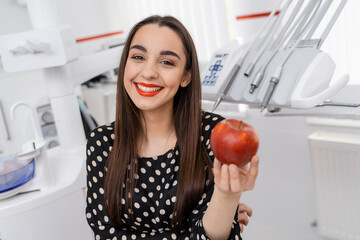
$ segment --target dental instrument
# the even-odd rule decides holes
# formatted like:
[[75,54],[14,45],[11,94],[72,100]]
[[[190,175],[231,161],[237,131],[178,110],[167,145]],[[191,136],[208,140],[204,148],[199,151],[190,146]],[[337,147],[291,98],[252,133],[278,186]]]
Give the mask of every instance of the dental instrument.
[[347,0],[342,0],[339,4],[339,5],[334,14],[330,20],[328,24],[325,29],[320,38],[320,42],[318,46],[319,49],[322,45],[324,41],[327,37],[332,28],[340,14],[345,6],[347,2]]
[[[255,75],[250,85],[250,90],[248,92],[253,93],[255,89],[259,86],[262,80],[268,64],[270,63],[273,58],[281,48],[283,43],[286,39],[285,37],[281,42],[282,38],[287,31],[288,31],[291,24],[295,18],[304,1],[298,1],[297,5],[294,8],[286,23],[282,29],[276,40],[271,48],[271,49],[275,49],[272,54],[267,60],[265,64],[262,65]],[[301,19],[301,15],[300,15],[298,19]],[[290,28],[290,32],[291,30],[293,28]],[[295,26],[297,25],[293,25],[293,27]]]
[[[290,49],[296,42],[298,38],[304,35],[304,32],[308,32],[311,25],[315,29],[317,28],[315,16],[316,14],[318,17],[316,18],[320,18],[319,16],[321,16],[320,8],[322,4],[323,0],[317,0],[317,3],[314,10],[311,8],[308,9],[310,13],[312,13],[313,14],[309,17],[308,13],[304,12],[304,15],[303,20],[299,25],[297,29],[294,33],[297,38],[291,37],[285,45],[285,48]],[[307,41],[311,42],[311,40],[305,37],[303,41],[302,39],[298,44],[300,43],[304,44],[306,40]],[[317,45],[318,41],[316,41]],[[304,24],[304,26],[301,25]],[[300,45],[297,46],[300,47]]]
[[321,14],[317,12],[321,4],[321,0],[317,6],[317,7],[312,13],[312,15],[308,21],[305,27],[302,31],[299,37],[294,44],[288,51],[281,61],[280,62],[270,80],[270,83],[263,100],[261,106],[261,111],[263,111],[267,106],[270,100],[279,81],[281,74],[282,74],[283,66],[296,48],[298,44],[302,38],[309,29],[310,27],[314,22],[316,18],[316,17]]
[[[285,40],[291,39],[290,36],[290,35],[295,33],[295,28],[304,25],[306,22],[306,18],[305,20],[304,16],[307,12],[311,12],[311,8],[312,9],[317,5],[315,5],[319,0],[313,0],[313,1],[308,3],[308,5],[304,8],[302,12],[297,19],[292,25],[290,29],[291,30],[288,30],[280,43],[276,43],[282,45],[287,41]],[[274,43],[272,48],[276,48]],[[307,17],[309,17],[308,15]],[[300,22],[301,20],[301,24]],[[323,0],[320,0],[321,1]]]
[[320,12],[314,23],[312,27],[306,36],[305,39],[311,39],[314,33],[322,20],[329,8],[333,1],[334,0],[326,0],[322,7],[321,8]]
[[270,43],[275,32],[278,26],[280,25],[281,21],[285,14],[291,2],[292,1],[287,1],[285,4],[285,5],[280,12],[277,18],[272,25],[267,35],[264,39],[264,41],[260,49],[252,60],[247,67],[244,73],[245,76],[248,77],[250,76],[254,68],[254,67]]
[[306,27],[306,23],[308,19],[309,19],[313,9],[317,6],[319,5],[319,0],[313,0],[309,2],[308,5],[304,11],[304,15],[301,22],[297,25],[297,27],[290,38],[290,39],[294,40],[298,39],[302,32]]
[[212,107],[212,112],[214,112],[224,97],[228,92],[237,75],[239,71],[242,66],[244,60],[248,54],[260,37],[260,36],[263,32],[268,26],[270,24],[271,20],[275,15],[282,3],[282,2],[275,8],[274,8],[268,17],[266,22],[265,23],[258,32],[253,40],[242,55],[238,58],[236,62],[228,76],[226,78],[223,84],[224,86],[224,90],[222,90],[220,95],[215,102],[213,108]]
[[[290,27],[293,22],[296,16],[304,2],[304,0],[299,0],[293,9],[292,12],[288,18],[286,22],[280,32],[277,36],[275,41],[271,47],[269,48],[272,49],[277,49],[280,44],[281,46],[282,41],[286,40],[286,38],[283,38],[285,34],[289,31],[292,32],[292,30],[291,30],[294,26],[291,29]],[[290,28],[290,31],[289,29]]]
[[239,61],[237,61],[231,71],[226,81],[225,85],[225,89],[224,89],[219,97],[214,104],[213,109],[212,107],[212,112],[214,112],[227,93],[236,77],[240,69],[242,64],[242,59],[244,58],[240,58]]
[[[247,54],[237,75],[233,81],[231,86],[226,94],[222,94],[224,89],[220,83],[224,82],[226,78],[234,66],[240,55],[244,57],[244,51],[245,47],[229,47],[229,44],[214,53],[208,67],[202,75],[202,96],[204,100],[217,100],[219,96],[223,95],[222,99],[228,102],[241,103],[247,104],[252,107],[260,108],[268,97],[268,112],[272,107],[281,108],[311,108],[330,98],[339,91],[348,83],[349,79],[348,75],[332,80],[336,65],[330,56],[319,49],[320,44],[320,39],[305,39],[305,36],[309,36],[310,29],[315,30],[315,33],[321,35],[321,32],[317,30],[319,22],[329,2],[317,0],[310,0],[305,2],[291,24],[287,24],[286,20],[290,19],[294,7],[298,2],[294,3],[289,7],[281,25],[277,27],[276,34],[283,35],[283,37],[278,39],[275,37],[271,44],[271,48],[265,48],[267,49],[260,57],[254,68],[254,73],[263,74],[263,79],[258,85],[256,89],[253,93],[249,92],[250,84],[255,80],[244,75],[246,68],[258,53],[258,50],[261,46],[257,44],[257,48],[253,47]],[[278,75],[279,80],[283,83],[277,85],[278,80],[270,82],[271,78]],[[215,75],[214,75],[211,69],[216,66],[218,68]],[[209,77],[213,75],[217,78],[210,82]],[[284,29],[284,25],[290,26],[286,32]],[[328,10],[326,15],[331,14],[330,18],[333,14]],[[336,16],[333,17],[331,22],[335,22]],[[290,37],[295,35],[299,37],[296,39]],[[283,64],[281,71],[277,68]],[[326,28],[331,30],[331,24]],[[218,56],[227,56],[227,59]],[[260,40],[263,44],[264,37]],[[325,36],[327,31],[322,35]],[[326,24],[323,24],[325,29]]]

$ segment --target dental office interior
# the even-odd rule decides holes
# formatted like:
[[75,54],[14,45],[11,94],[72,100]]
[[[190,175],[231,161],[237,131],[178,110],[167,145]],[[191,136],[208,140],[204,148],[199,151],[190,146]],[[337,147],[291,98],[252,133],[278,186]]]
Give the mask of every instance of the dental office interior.
[[248,240],[270,239],[285,240],[325,240],[329,239],[360,240],[360,71],[358,65],[360,34],[358,30],[360,2],[355,0],[163,0],[75,0],[0,0],[0,240],[93,239],[93,234],[87,223],[85,214],[86,198],[86,154],[85,149],[86,133],[98,126],[114,121],[117,72],[121,51],[128,32],[135,23],[152,14],[175,16],[184,24],[194,39],[200,63],[202,87],[202,108],[229,118],[238,119],[250,124],[256,129],[260,140],[258,152],[261,161],[255,189],[243,193],[241,200],[253,209],[253,214],[241,237]]

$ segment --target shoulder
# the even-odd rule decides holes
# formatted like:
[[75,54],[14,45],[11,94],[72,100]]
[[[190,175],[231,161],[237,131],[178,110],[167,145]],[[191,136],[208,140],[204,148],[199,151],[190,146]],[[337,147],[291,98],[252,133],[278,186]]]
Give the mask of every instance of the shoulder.
[[203,111],[202,114],[202,135],[201,137],[203,142],[209,150],[210,146],[209,143],[210,139],[210,136],[212,131],[218,122],[223,121],[221,120],[226,119],[220,115],[213,113]]
[[202,114],[202,126],[203,130],[209,130],[214,128],[216,124],[224,119],[226,119],[220,115],[214,113],[203,111]]
[[111,139],[114,140],[114,122],[111,123],[106,125],[104,125],[100,126],[94,129],[87,134],[87,138],[86,136],[88,142],[105,141],[107,141]]
[[88,159],[100,159],[98,158],[106,159],[113,145],[115,137],[114,130],[114,123],[110,123],[110,124],[100,126],[94,129],[87,134],[87,144],[86,142],[87,155]]

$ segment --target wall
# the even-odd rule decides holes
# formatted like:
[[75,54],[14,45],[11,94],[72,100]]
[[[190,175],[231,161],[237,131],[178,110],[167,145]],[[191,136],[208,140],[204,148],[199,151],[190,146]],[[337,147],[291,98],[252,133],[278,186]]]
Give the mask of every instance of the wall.
[[162,16],[167,15],[171,15],[179,19],[189,31],[195,43],[200,61],[206,61],[210,58],[213,51],[227,43],[229,40],[229,35],[227,27],[227,15],[226,1],[210,0],[185,0],[179,1],[157,0],[127,0],[123,1],[117,1],[116,6],[120,18],[125,25],[125,29],[128,29],[137,22],[148,16],[156,14]]

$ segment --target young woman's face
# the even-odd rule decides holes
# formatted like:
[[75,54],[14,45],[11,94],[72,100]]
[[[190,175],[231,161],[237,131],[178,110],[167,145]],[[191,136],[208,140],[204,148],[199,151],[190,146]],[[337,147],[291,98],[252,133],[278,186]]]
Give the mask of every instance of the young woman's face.
[[187,86],[190,80],[190,72],[185,71],[186,58],[183,45],[179,36],[172,30],[165,26],[160,27],[156,24],[147,24],[139,29],[135,34],[131,42],[124,74],[124,83],[126,91],[134,103],[140,110],[145,111],[164,109],[173,107],[173,100],[178,88]]

